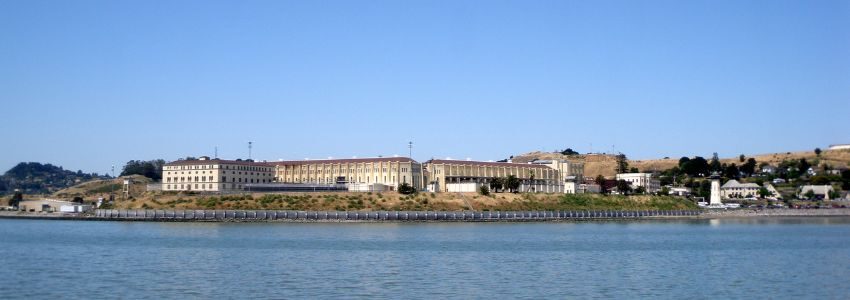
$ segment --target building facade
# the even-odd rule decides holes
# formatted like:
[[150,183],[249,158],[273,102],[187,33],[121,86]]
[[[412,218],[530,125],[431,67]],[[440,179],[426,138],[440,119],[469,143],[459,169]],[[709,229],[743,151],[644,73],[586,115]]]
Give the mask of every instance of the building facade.
[[[830,194],[834,192],[833,186],[829,185],[804,185],[800,187],[797,195],[798,199],[817,200],[830,200]],[[812,195],[812,197],[808,197],[807,193]]]
[[425,180],[428,184],[430,189],[436,192],[447,192],[455,189],[448,186],[453,184],[474,183],[488,185],[493,178],[513,176],[517,177],[521,181],[520,192],[537,192],[558,193],[563,192],[562,180],[558,171],[548,166],[540,164],[529,164],[494,162],[469,161],[457,160],[431,160],[425,163]]
[[73,206],[82,204],[66,201],[52,199],[42,199],[38,200],[26,200],[22,201],[18,204],[18,208],[20,211],[41,212],[60,212],[63,207]]
[[213,159],[203,156],[196,160],[180,160],[168,163],[163,166],[162,177],[162,191],[183,191],[216,192],[239,191],[243,190],[244,185],[254,183],[271,183],[274,179],[274,166],[267,163],[255,162],[248,160],[231,160]]
[[423,188],[422,164],[406,157],[380,157],[375,158],[332,159],[322,160],[284,161],[270,163],[274,166],[274,175],[276,182],[283,183],[339,184],[345,184],[351,186],[369,186],[382,185],[391,190],[395,190],[397,186],[406,182],[418,190]]
[[832,144],[834,145],[829,145],[828,151],[829,150],[850,150],[850,144]]
[[580,192],[578,185],[584,182],[584,163],[566,160],[536,160],[531,162],[533,164],[547,166],[558,171],[563,187],[562,189],[564,193],[574,194]]
[[734,179],[728,181],[721,186],[721,196],[723,199],[744,198],[754,198],[759,197],[759,191],[761,187],[757,184],[753,183],[741,183]]
[[616,175],[616,181],[623,180],[630,183],[632,188],[635,189],[639,187],[643,187],[647,193],[654,193],[660,190],[660,180],[653,178],[652,173],[622,173]]

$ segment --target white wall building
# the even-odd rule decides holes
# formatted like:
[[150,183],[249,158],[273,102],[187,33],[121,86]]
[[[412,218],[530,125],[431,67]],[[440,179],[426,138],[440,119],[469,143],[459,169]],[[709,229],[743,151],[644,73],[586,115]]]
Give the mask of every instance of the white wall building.
[[828,150],[845,150],[850,149],[850,144],[835,144],[829,146]]
[[798,199],[807,199],[809,198],[805,195],[811,191],[813,195],[813,199],[819,199],[830,200],[830,193],[835,191],[831,185],[805,185],[800,188],[798,195]]
[[61,207],[69,205],[73,205],[78,204],[73,202],[60,200],[50,199],[41,199],[37,200],[25,200],[20,202],[18,206],[19,210],[23,211],[40,212],[57,212],[61,211]]
[[660,190],[660,181],[653,178],[651,173],[622,173],[616,175],[616,181],[623,180],[630,183],[632,188],[635,189],[638,187],[644,187],[647,193],[654,193]]
[[196,160],[180,160],[168,163],[163,166],[162,177],[162,191],[192,191],[207,192],[238,191],[242,190],[245,184],[254,183],[271,183],[274,178],[274,166],[264,163],[260,163],[247,160],[231,160],[213,159],[203,156]]
[[761,187],[757,184],[753,183],[741,183],[734,179],[728,181],[722,185],[721,190],[721,197],[725,199],[744,198],[755,198],[759,197],[759,191]]
[[692,189],[685,187],[670,187],[668,191],[668,195],[682,196],[686,197],[691,195],[692,193]]

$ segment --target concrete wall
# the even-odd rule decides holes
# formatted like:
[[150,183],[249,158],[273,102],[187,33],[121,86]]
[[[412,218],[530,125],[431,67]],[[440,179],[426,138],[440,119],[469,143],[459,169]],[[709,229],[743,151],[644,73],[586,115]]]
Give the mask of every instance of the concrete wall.
[[453,192],[458,193],[456,192],[474,193],[478,191],[478,190],[483,184],[476,183],[472,182],[468,182],[466,183],[447,183],[446,186],[447,192]]
[[357,183],[348,184],[348,191],[353,192],[380,192],[390,190],[390,187],[382,184],[376,183],[371,184]]

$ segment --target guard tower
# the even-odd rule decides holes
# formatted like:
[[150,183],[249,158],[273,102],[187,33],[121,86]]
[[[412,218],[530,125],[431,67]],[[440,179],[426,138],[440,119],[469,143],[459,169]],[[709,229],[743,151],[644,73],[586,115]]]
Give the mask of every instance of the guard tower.
[[129,199],[130,193],[130,187],[132,183],[132,179],[130,178],[124,178],[123,183],[123,189],[122,194],[124,199]]

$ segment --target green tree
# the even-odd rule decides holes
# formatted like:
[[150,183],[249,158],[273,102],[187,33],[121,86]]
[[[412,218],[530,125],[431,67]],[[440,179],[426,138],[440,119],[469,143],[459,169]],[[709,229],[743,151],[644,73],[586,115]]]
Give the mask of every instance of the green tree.
[[158,181],[162,179],[161,175],[163,166],[165,163],[165,161],[161,159],[147,161],[135,160],[128,161],[123,168],[120,176],[141,175],[152,179]]
[[831,183],[831,178],[828,176],[821,175],[817,175],[812,177],[811,178],[810,183],[814,185],[826,185]]
[[711,182],[708,180],[703,180],[699,183],[698,188],[697,196],[701,197],[706,198],[706,199],[710,197],[711,189]]
[[684,169],[684,165],[688,163],[690,160],[690,158],[688,157],[682,157],[679,159],[678,166],[680,169]]
[[629,171],[629,160],[627,159],[625,154],[620,153],[616,156],[615,157],[617,161],[617,163],[614,168],[615,168],[614,171],[618,173],[617,174],[630,172]]
[[807,170],[812,166],[807,162],[808,161],[804,158],[800,160],[798,164],[798,170],[803,173],[807,172]]
[[746,155],[742,154],[739,157],[739,162],[743,163],[744,162],[746,157],[744,156]]
[[405,182],[398,185],[397,190],[400,194],[408,195],[417,193],[417,191],[414,187],[409,184]]
[[732,164],[727,166],[725,170],[724,171],[723,176],[732,179],[736,179],[740,177],[740,173],[738,168],[734,163]]
[[709,170],[712,172],[721,172],[722,170],[720,161],[717,153],[715,151],[712,156],[712,158],[709,165]]
[[602,194],[606,194],[607,192],[607,190],[605,186],[605,178],[604,176],[600,174],[595,178],[594,182],[600,186],[600,191]]
[[638,173],[640,172],[638,168],[636,167],[631,167],[629,171],[631,173]]
[[645,194],[646,192],[646,188],[644,186],[640,186],[636,188],[635,187],[634,192],[637,194]]
[[765,198],[771,195],[771,194],[767,188],[763,187],[761,187],[758,192],[758,193],[761,198]]
[[842,186],[841,185],[842,190],[849,191],[850,191],[850,170],[845,170],[841,172]]
[[498,192],[502,189],[504,185],[505,179],[501,177],[495,177],[490,180],[490,189],[494,192]]
[[814,198],[815,194],[813,190],[808,190],[805,194],[804,192],[804,196],[806,200],[810,200]]
[[23,202],[23,195],[21,191],[19,190],[15,190],[14,194],[12,197],[9,202],[9,206],[16,207],[16,209],[19,205],[22,200]]
[[823,151],[819,148],[815,148],[814,150],[814,154],[815,153],[817,157],[821,157],[820,156],[822,152]]
[[709,174],[709,166],[708,161],[701,157],[698,156],[693,159],[689,159],[684,162],[680,167],[682,171],[690,176],[695,177],[703,177]]
[[578,155],[579,153],[575,151],[570,148],[566,148],[566,149],[560,152],[563,155]]
[[667,187],[665,186],[661,188],[659,192],[659,195],[669,195],[670,189]]
[[515,193],[518,192],[519,188],[521,184],[520,179],[513,175],[509,175],[506,179],[505,181],[505,185],[509,192]]
[[741,165],[740,170],[742,172],[750,176],[755,173],[755,169],[757,164],[756,160],[753,158],[748,158],[745,163]]
[[629,195],[632,189],[630,185],[627,181],[621,179],[617,181],[617,188],[618,192],[624,195]]

